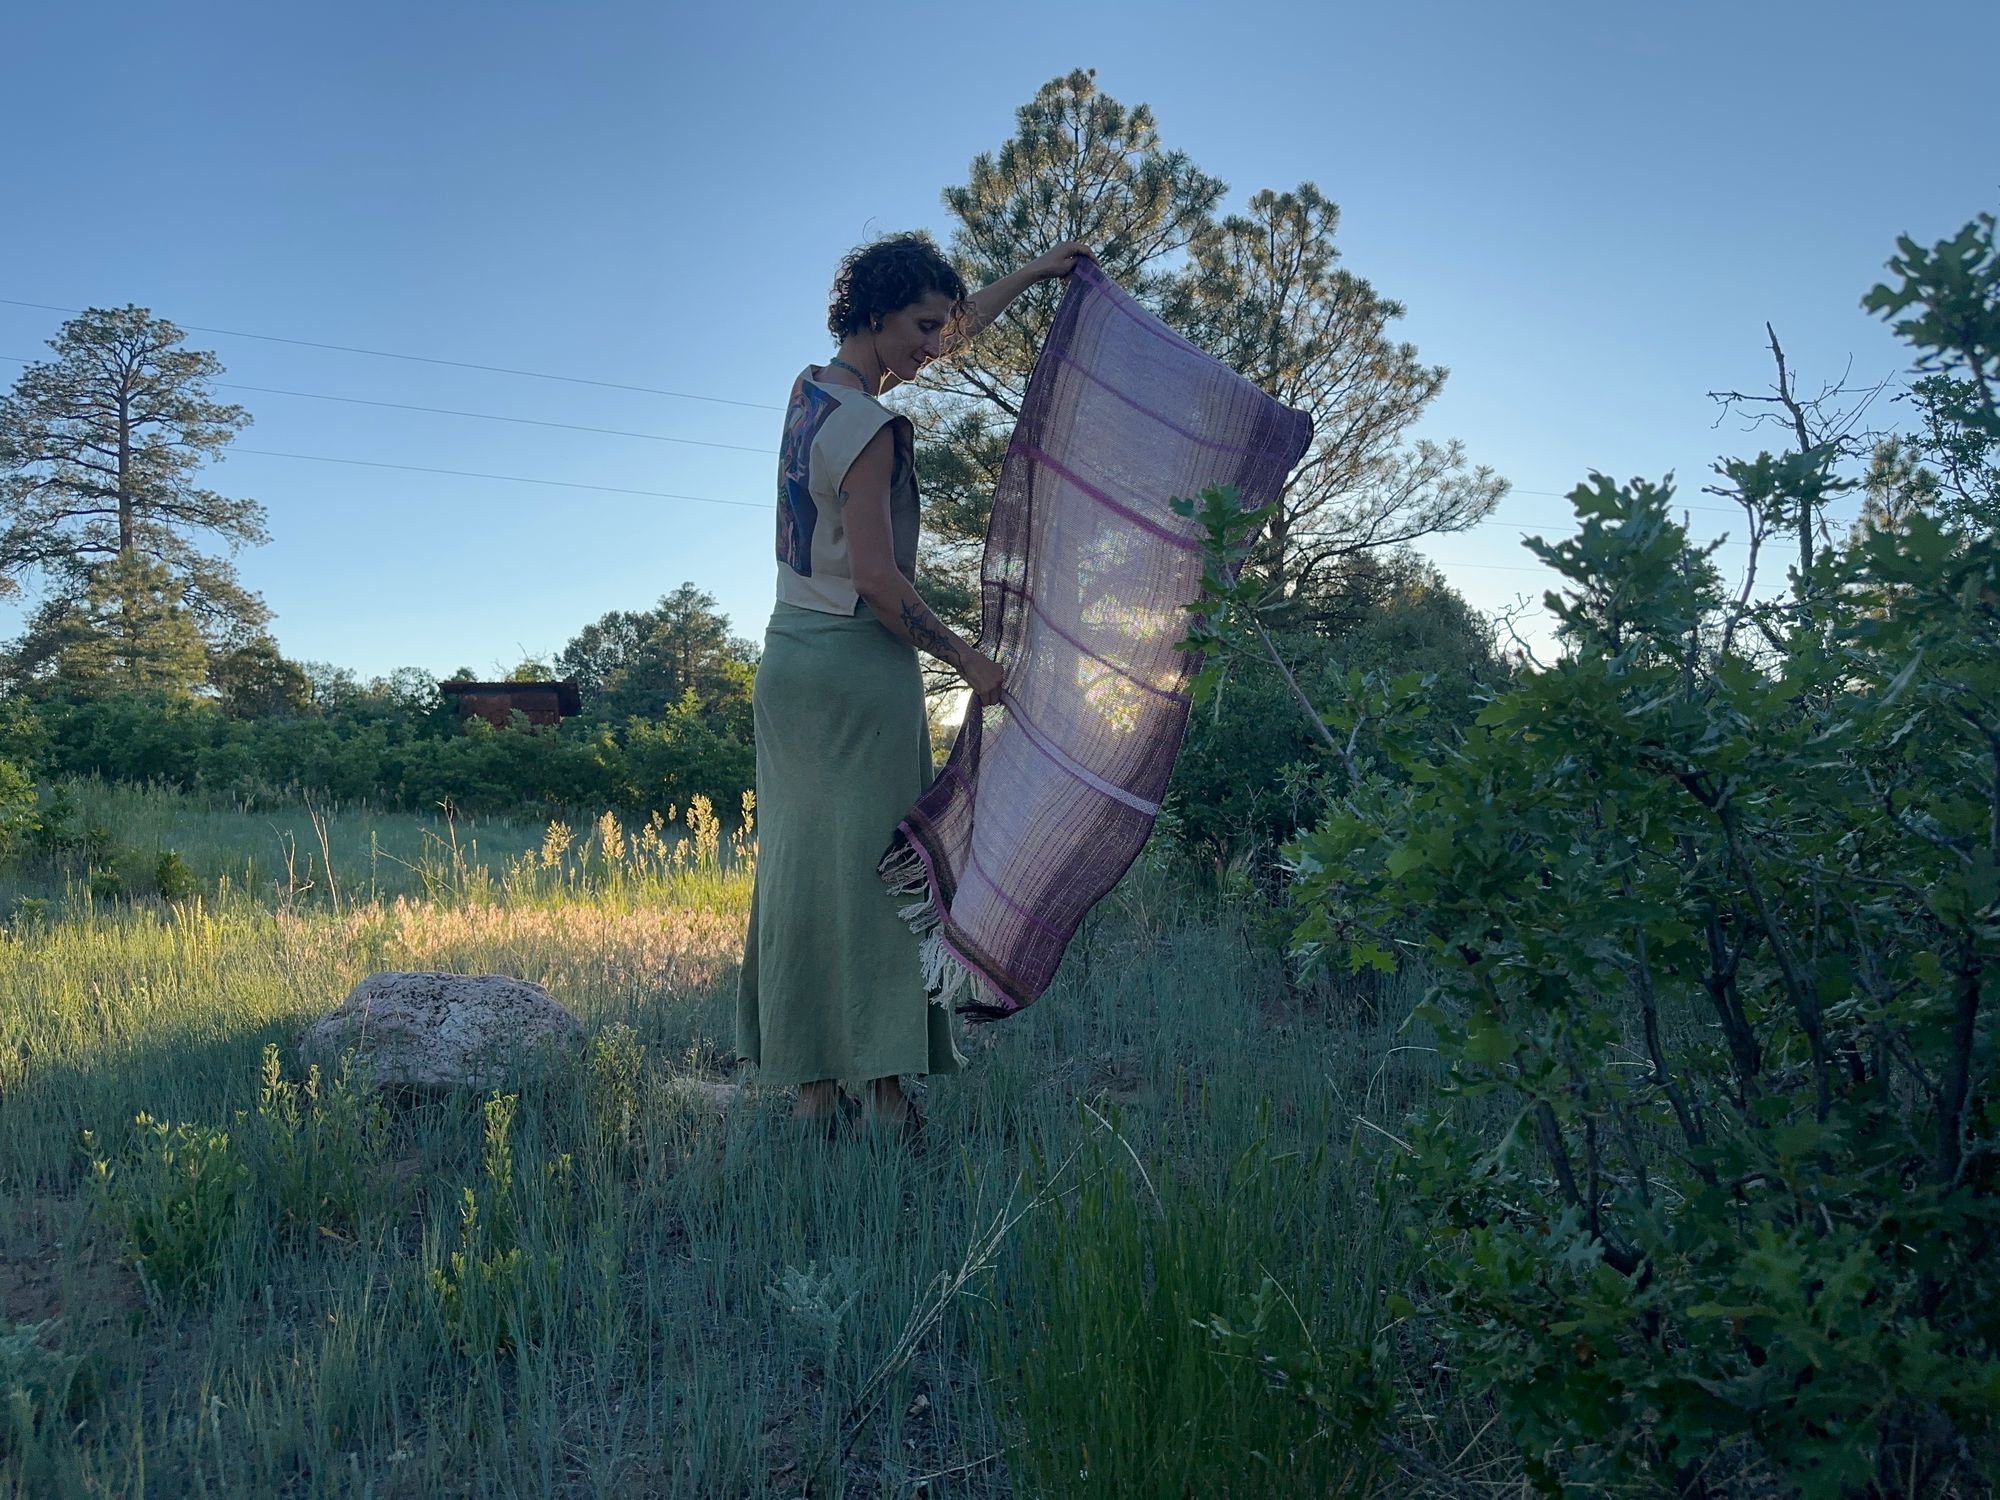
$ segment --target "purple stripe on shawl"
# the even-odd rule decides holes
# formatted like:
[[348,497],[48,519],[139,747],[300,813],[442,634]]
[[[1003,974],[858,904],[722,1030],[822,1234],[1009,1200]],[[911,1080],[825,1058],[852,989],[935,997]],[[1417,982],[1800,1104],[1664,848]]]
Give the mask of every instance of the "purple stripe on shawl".
[[1201,543],[1183,534],[1171,531],[1111,497],[1099,487],[1088,481],[1038,447],[1017,438],[1009,447],[1009,456],[1017,451],[1037,464],[1058,474],[1096,501],[1173,546],[1190,551],[1200,550]]
[[1149,312],[1144,311],[1096,265],[1088,261],[1080,263],[1077,269],[1082,273],[1085,282],[1110,294],[1108,305],[1132,320],[1144,331],[1203,359],[1211,359],[1209,355],[1183,336],[1168,327]]
[[1049,350],[1046,357],[1065,365],[1121,402],[1192,442],[1209,450],[1257,457],[1257,450],[1203,438],[1188,430],[1164,415],[1148,408],[1130,396],[1117,390],[1069,356],[1058,351]]
[[1009,907],[1017,915],[1061,944],[1066,944],[1068,935],[1047,924],[1008,895],[1003,887],[985,870],[978,857],[976,848],[968,848],[965,864],[968,871],[977,876],[994,896]]
[[1010,725],[1018,725],[1024,739],[1048,761],[1101,795],[1108,796],[1150,817],[1158,816],[1159,804],[1152,799],[1142,798],[1106,780],[1079,763],[1051,741],[1032,721],[1012,694],[1003,692],[1002,701],[1008,711]]

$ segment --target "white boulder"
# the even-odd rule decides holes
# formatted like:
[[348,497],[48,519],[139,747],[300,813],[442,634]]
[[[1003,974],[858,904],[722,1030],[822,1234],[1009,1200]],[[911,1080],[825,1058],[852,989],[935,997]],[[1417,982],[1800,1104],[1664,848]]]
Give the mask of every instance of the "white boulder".
[[538,984],[501,975],[390,971],[371,975],[357,983],[341,1005],[310,1027],[300,1047],[306,1060],[329,1070],[351,1052],[357,1075],[380,1087],[487,1089],[510,1085],[558,1051],[567,1052],[583,1040],[583,1025]]

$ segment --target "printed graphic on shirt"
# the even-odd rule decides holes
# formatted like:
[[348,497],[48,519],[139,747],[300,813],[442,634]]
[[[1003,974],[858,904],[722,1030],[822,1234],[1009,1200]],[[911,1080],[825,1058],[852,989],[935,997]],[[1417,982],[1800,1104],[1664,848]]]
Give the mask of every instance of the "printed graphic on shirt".
[[812,576],[812,542],[817,512],[808,484],[813,443],[826,418],[838,407],[838,399],[801,377],[795,384],[788,403],[781,446],[777,515],[776,554],[779,560],[805,578]]

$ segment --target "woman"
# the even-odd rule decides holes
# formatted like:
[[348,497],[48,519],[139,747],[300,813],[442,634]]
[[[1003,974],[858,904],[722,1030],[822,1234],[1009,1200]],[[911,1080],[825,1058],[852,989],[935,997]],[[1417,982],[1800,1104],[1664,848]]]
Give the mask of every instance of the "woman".
[[827,326],[839,345],[832,361],[802,371],[790,392],[781,447],[777,522],[778,592],[753,692],[759,851],[738,1003],[738,1049],[769,1083],[799,1086],[794,1118],[838,1123],[839,1081],[862,1082],[869,1115],[908,1133],[921,1124],[900,1075],[952,1072],[962,1066],[950,1013],[929,1001],[920,977],[917,942],[875,869],[899,821],[931,782],[931,752],[918,651],[956,670],[981,705],[998,701],[1003,669],[940,621],[913,586],[920,513],[910,423],[876,398],[994,319],[1028,284],[1068,274],[1088,247],[1069,242],[973,295],[927,236],[890,237],[850,253],[834,283]]

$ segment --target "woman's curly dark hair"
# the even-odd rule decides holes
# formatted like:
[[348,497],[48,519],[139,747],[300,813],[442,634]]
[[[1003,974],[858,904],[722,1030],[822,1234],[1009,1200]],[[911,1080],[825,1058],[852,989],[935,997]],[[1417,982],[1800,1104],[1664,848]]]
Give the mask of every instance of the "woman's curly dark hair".
[[912,232],[883,238],[852,250],[841,262],[831,291],[827,325],[836,341],[877,324],[880,319],[920,300],[931,291],[945,294],[957,307],[967,299],[965,282],[926,233]]

